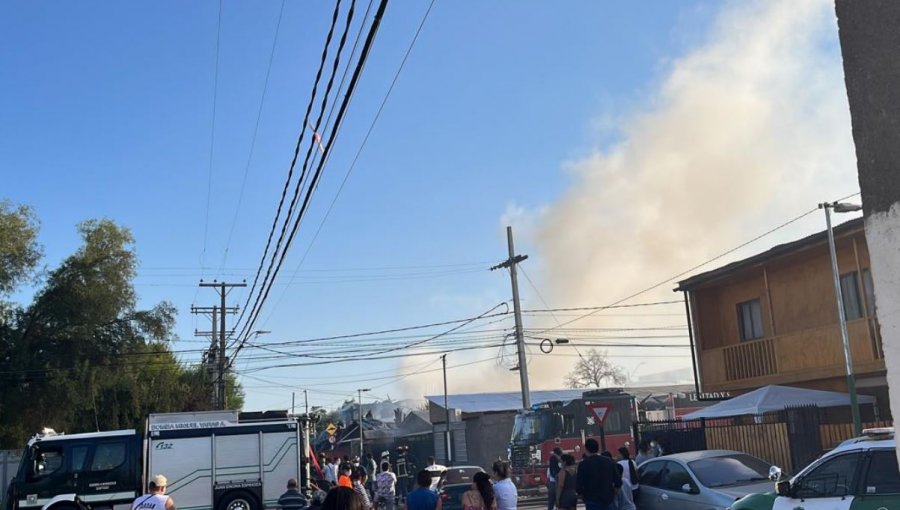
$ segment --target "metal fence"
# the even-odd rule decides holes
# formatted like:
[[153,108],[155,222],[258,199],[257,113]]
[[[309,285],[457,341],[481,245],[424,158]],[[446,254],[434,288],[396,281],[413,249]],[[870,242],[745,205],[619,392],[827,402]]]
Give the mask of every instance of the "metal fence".
[[[826,451],[835,447],[842,441],[853,437],[852,425],[842,420],[843,416],[812,406],[803,406],[757,416],[747,416],[717,419],[649,421],[639,422],[634,425],[634,434],[637,441],[646,440],[659,442],[667,453],[673,453],[709,449],[725,449],[745,452],[777,465],[788,473],[796,473]],[[863,424],[864,428],[893,426],[891,421],[871,421]]]

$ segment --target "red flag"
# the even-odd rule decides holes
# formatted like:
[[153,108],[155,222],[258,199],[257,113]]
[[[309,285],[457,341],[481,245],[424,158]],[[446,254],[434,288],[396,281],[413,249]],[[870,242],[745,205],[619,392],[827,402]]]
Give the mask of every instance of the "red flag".
[[309,448],[308,455],[310,459],[312,466],[314,467],[320,478],[324,478],[324,475],[313,450],[311,445]]

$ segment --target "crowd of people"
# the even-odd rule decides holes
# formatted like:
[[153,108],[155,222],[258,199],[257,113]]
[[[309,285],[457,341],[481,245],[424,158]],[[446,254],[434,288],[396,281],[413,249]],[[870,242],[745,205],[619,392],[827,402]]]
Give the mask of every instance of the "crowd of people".
[[547,473],[548,487],[547,510],[576,510],[579,499],[583,501],[587,510],[636,510],[636,503],[639,499],[640,483],[637,468],[644,461],[666,454],[664,440],[640,441],[637,454],[633,459],[628,447],[622,447],[617,450],[618,455],[614,458],[612,453],[607,451],[600,453],[597,441],[589,438],[585,443],[586,452],[579,463],[573,455],[565,454],[559,447],[555,448],[551,456]]
[[[379,464],[370,453],[362,461],[358,458],[319,458],[318,467],[327,490],[316,490],[310,501],[300,492],[297,479],[287,480],[287,491],[278,499],[278,507],[283,510],[395,510],[399,500],[404,510],[442,510],[442,501],[433,485],[433,473],[427,469],[419,470],[415,477],[416,487],[407,494],[404,488],[398,489],[398,478],[387,459]],[[547,473],[548,487],[547,510],[575,510],[581,500],[587,510],[635,510],[640,488],[637,467],[641,462],[666,453],[660,442],[641,442],[633,460],[627,447],[619,448],[617,460],[609,451],[600,452],[599,443],[591,438],[585,441],[585,452],[580,461],[556,448],[551,456]],[[462,510],[516,510],[518,505],[518,490],[509,475],[509,467],[506,462],[498,461],[493,464],[491,476],[483,472],[474,474],[470,489],[462,495]],[[166,493],[167,480],[158,474],[149,484],[149,492],[135,500],[131,510],[176,510],[174,502]]]

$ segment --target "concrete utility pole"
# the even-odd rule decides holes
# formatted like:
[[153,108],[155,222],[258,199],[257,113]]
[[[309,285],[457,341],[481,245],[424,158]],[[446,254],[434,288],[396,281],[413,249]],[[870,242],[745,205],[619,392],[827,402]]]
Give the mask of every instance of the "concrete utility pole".
[[[225,318],[225,312],[219,315],[219,338],[218,355],[216,359],[216,368],[217,376],[215,381],[217,389],[217,400],[216,405],[217,409],[223,410],[227,407],[226,382],[227,357],[226,348],[226,340],[228,332],[226,329]],[[246,283],[210,282],[206,282],[200,281],[200,287],[209,287],[218,290],[220,297],[220,310],[227,310],[226,301],[226,297],[229,289],[237,287],[246,287]]]
[[527,410],[531,408],[531,401],[526,359],[522,320],[517,278],[517,264],[527,259],[528,255],[516,255],[514,246],[513,235],[511,226],[507,226],[508,250],[509,258],[503,262],[491,268],[493,270],[507,268],[510,272],[515,320],[515,333],[516,337],[523,409]]
[[368,392],[372,390],[367,389],[358,389],[359,422],[358,423],[359,432],[360,448],[360,460],[364,455],[364,448],[363,425],[363,417],[362,402],[361,398],[362,392]]
[[308,498],[312,496],[312,490],[310,466],[312,461],[311,457],[310,430],[314,428],[319,419],[318,415],[310,415],[307,413],[298,418],[301,428],[301,438],[303,453],[301,456],[301,484],[304,494]]
[[442,357],[443,374],[444,396],[445,418],[445,432],[444,436],[445,454],[447,465],[452,465],[451,442],[450,414],[450,410],[448,402],[448,393],[446,359],[447,355],[443,353]]

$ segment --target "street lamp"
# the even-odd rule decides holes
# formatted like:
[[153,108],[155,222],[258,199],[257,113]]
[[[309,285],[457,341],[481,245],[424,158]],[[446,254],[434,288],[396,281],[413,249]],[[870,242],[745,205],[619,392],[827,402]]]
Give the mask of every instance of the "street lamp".
[[363,428],[363,424],[362,397],[362,393],[371,391],[371,389],[362,388],[364,389],[358,389],[358,396],[359,418],[358,425],[359,429],[360,451],[360,459],[362,462],[362,458],[364,455],[364,447]]
[[848,391],[850,395],[850,402],[855,436],[859,436],[862,432],[855,377],[852,362],[852,358],[841,286],[833,232],[830,215],[831,210],[837,213],[855,212],[861,210],[861,206],[854,204],[834,202],[830,203],[819,203],[819,208],[824,210],[825,214],[833,278],[844,353]]

